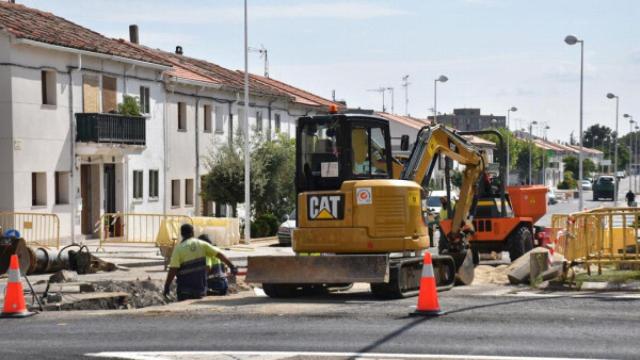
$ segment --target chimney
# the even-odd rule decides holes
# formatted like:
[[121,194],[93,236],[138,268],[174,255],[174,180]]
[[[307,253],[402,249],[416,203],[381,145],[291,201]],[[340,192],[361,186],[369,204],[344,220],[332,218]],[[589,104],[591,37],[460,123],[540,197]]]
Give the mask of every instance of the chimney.
[[129,26],[129,32],[130,42],[135,44],[139,44],[139,30],[137,25],[133,24]]
[[175,53],[178,55],[183,55],[183,50],[182,46],[179,45],[177,46],[176,47]]

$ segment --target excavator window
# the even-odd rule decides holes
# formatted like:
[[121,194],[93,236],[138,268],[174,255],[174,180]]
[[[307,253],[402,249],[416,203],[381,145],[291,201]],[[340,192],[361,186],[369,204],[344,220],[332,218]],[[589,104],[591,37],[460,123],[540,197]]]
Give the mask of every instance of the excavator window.
[[385,133],[383,129],[379,127],[354,126],[351,131],[352,153],[352,173],[356,178],[363,177],[368,178],[381,176],[385,178],[388,174],[388,163],[386,153]]
[[343,182],[347,180],[377,178],[392,178],[391,150],[388,121],[371,116],[347,115],[338,114],[329,116],[321,115],[310,117],[303,117],[298,120],[296,144],[297,148],[296,185],[297,192],[316,190],[332,190],[339,189]]

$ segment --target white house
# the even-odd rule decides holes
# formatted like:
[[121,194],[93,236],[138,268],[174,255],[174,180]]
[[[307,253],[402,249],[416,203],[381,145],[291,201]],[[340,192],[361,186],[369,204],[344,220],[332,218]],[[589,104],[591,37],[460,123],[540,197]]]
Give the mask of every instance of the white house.
[[[243,74],[205,61],[184,56],[180,47],[175,54],[137,45],[137,27],[131,27],[132,41],[110,39],[52,14],[0,0],[0,184],[0,211],[54,213],[60,218],[62,241],[82,236],[96,236],[102,214],[118,212],[226,215],[225,205],[203,204],[199,196],[201,178],[207,171],[205,158],[220,144],[228,142],[239,128],[244,106],[242,100]],[[294,135],[295,121],[299,116],[326,112],[325,105],[327,100],[275,80],[252,75],[250,79],[250,131],[258,130],[262,136],[273,136],[279,131]],[[143,113],[142,117],[115,115],[125,95],[136,97]]]
[[[163,190],[161,181],[155,184],[154,196],[139,204],[132,201],[139,190],[134,186],[132,167],[147,173],[162,170],[162,125],[164,96],[161,73],[171,68],[168,64],[54,15],[9,2],[0,2],[0,149],[0,211],[54,213],[60,217],[62,237],[94,234],[102,213],[127,211],[135,203],[138,211],[162,211],[162,206],[156,199]],[[107,114],[116,110],[125,93],[143,95],[145,116],[139,118]]]

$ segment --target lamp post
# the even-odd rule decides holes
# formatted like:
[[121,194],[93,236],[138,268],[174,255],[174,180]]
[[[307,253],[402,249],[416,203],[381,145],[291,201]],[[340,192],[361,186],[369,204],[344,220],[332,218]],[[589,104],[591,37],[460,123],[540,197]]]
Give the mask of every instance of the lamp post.
[[[578,160],[579,164],[579,180],[582,180],[583,176],[583,88],[584,56],[584,41],[578,39],[572,35],[567,35],[564,40],[566,44],[570,45],[574,45],[579,42],[581,46],[580,55],[581,53],[580,62],[580,87],[579,132],[579,156]],[[582,186],[578,186],[579,192],[579,211],[583,211],[583,193]]]
[[532,131],[533,125],[537,125],[537,121],[531,121],[529,124],[529,178],[528,185],[532,185],[532,162],[533,142],[533,138]]
[[[510,133],[507,134],[506,165],[506,183],[507,187],[509,185],[510,173],[510,139],[511,135]],[[510,132],[510,112],[515,112],[519,109],[513,106],[507,110],[507,128],[508,132]]]
[[639,136],[638,131],[640,130],[640,126],[638,126],[638,122],[636,122],[636,126],[634,127],[635,133],[634,132],[635,140],[635,159],[634,161],[636,165],[636,174],[634,182],[635,184],[634,188],[635,192],[638,192],[638,185],[640,181],[640,180],[637,173],[638,171],[638,165],[639,161],[638,156],[639,146],[638,142]]
[[633,125],[635,122],[632,116],[628,114],[623,114],[623,117],[629,119],[629,132],[628,143],[630,155],[629,158],[629,190],[633,190],[632,182],[633,172],[632,174],[633,168],[634,151],[633,146]]
[[[542,152],[543,150],[542,163],[542,173],[543,185],[546,186],[546,163],[545,165],[546,157],[546,151],[543,147]],[[550,128],[550,126],[546,125],[543,129],[543,138],[546,142],[547,140],[547,132]]]
[[441,75],[436,79],[434,81],[434,104],[433,108],[434,112],[434,124],[437,124],[437,85],[438,81],[443,83],[448,81],[448,79],[445,75]]
[[617,207],[618,201],[618,193],[619,183],[617,174],[618,168],[618,142],[617,140],[619,132],[618,126],[619,112],[619,97],[612,93],[607,93],[607,98],[616,100],[615,125],[615,136],[613,137],[614,145],[614,166],[613,170],[614,180],[614,207]]
[[249,108],[249,83],[248,54],[249,50],[248,39],[248,7],[247,0],[245,0],[244,3],[244,115],[242,120],[244,125],[244,189],[245,197],[244,206],[245,210],[244,235],[244,240],[246,243],[250,243],[251,213],[250,190],[250,167],[249,124],[248,120]]

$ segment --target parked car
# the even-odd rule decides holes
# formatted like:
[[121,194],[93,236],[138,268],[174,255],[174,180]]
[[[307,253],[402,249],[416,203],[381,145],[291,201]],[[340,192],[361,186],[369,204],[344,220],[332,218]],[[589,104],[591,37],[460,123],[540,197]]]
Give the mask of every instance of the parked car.
[[614,181],[615,181],[613,176],[600,176],[595,182],[592,187],[593,191],[593,200],[596,201],[605,198],[613,200],[614,196]]
[[588,180],[585,179],[580,181],[580,185],[583,191],[591,191],[592,189],[592,182]]
[[296,212],[294,209],[289,215],[285,216],[284,222],[280,226],[277,233],[278,240],[280,245],[289,246],[292,244],[291,237],[292,230],[296,227]]
[[624,171],[618,171],[616,174],[617,177],[621,179],[624,179],[626,176],[626,171],[622,170]]

